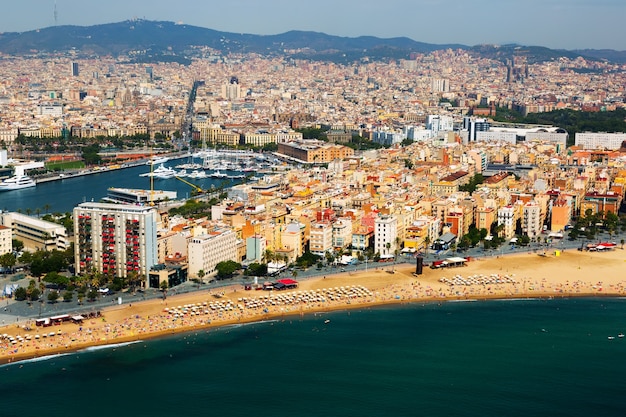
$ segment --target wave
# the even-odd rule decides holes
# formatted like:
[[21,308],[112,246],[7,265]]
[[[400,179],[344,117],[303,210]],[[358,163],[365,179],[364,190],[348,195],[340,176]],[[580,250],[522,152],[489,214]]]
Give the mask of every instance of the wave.
[[92,346],[79,350],[78,353],[83,352],[91,352],[108,349],[121,347],[143,342],[142,340],[138,340],[136,341],[126,342],[114,344],[108,344],[102,345]]
[[13,366],[18,364],[22,365],[26,363],[34,363],[39,362],[46,361],[57,358],[70,355],[73,353],[63,353],[61,354],[54,354],[33,358],[21,360],[17,360],[17,361],[0,365],[0,368],[5,367]]
[[447,300],[447,302],[452,303],[457,303],[472,302],[476,302],[479,300],[475,299],[461,299],[459,300]]
[[526,298],[507,298],[499,299],[496,301],[506,302],[525,301],[534,301],[545,300],[545,299],[533,297],[530,297]]
[[281,321],[279,320],[273,319],[271,320],[253,321],[249,322],[233,324],[232,324],[220,327],[224,329],[240,328],[246,326],[251,326],[264,323],[275,323]]

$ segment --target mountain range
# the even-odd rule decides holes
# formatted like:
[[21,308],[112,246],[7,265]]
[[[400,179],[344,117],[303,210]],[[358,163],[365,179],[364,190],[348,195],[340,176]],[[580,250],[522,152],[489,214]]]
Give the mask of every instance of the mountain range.
[[626,51],[602,50],[556,50],[538,46],[502,45],[484,45],[470,46],[459,44],[432,44],[415,41],[406,37],[382,38],[369,36],[353,37],[342,37],[308,31],[294,31],[273,35],[238,34],[172,22],[143,20],[139,19],[92,26],[56,26],[25,32],[8,32],[0,34],[0,52],[10,55],[33,56],[74,50],[79,56],[125,55],[142,62],[159,61],[175,61],[188,64],[194,56],[207,56],[206,46],[212,50],[211,54],[244,53],[255,53],[265,56],[283,56],[291,58],[329,61],[344,63],[365,60],[409,59],[412,54],[427,54],[436,50],[461,49],[480,56],[501,60],[511,59],[514,55],[525,54],[529,63],[556,59],[562,57],[574,59],[580,56],[588,59],[618,63],[626,63]]

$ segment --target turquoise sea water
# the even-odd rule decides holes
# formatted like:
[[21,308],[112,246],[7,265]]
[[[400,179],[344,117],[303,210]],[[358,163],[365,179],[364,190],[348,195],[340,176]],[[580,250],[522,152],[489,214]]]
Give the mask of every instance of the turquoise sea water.
[[490,301],[398,306],[339,312],[202,331],[116,347],[76,353],[35,362],[25,362],[0,367],[1,416],[107,416],[114,415],[163,416],[200,415],[233,416],[498,416],[622,416],[626,414],[626,338],[616,337],[626,330],[626,299],[589,299]]

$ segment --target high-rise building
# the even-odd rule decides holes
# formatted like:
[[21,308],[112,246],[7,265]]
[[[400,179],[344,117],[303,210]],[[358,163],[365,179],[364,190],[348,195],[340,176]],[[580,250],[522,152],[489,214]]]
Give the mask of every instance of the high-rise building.
[[486,119],[482,118],[476,119],[468,117],[464,117],[463,122],[463,130],[468,132],[467,138],[469,142],[476,142],[477,138],[477,131],[485,132],[489,131],[490,127],[490,123]]
[[396,239],[398,236],[398,222],[396,216],[387,215],[383,215],[375,218],[374,245],[374,250],[383,257],[393,256],[396,249],[398,249]]
[[71,75],[75,77],[78,77],[79,75],[79,64],[76,62],[72,62],[71,65]]
[[158,213],[154,207],[117,204],[88,202],[80,204],[73,210],[75,242],[75,261],[77,274],[94,270],[106,275],[117,277],[127,277],[131,274],[137,274],[145,279],[145,285],[148,285],[147,279],[149,270],[158,263],[157,248],[157,229]]

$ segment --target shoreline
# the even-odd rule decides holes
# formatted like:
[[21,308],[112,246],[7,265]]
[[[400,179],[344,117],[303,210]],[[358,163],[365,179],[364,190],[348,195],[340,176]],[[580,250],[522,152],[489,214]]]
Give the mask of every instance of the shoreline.
[[314,315],[320,313],[327,313],[399,305],[422,304],[436,304],[460,302],[483,302],[503,300],[519,301],[565,299],[574,298],[619,298],[625,296],[626,294],[565,294],[556,296],[540,295],[511,297],[501,296],[493,296],[482,298],[447,298],[441,299],[433,298],[425,299],[397,300],[364,304],[345,305],[337,308],[308,310],[302,314],[290,313],[292,314],[274,313],[242,321],[236,320],[229,320],[217,323],[182,327],[174,329],[142,334],[144,335],[123,336],[105,340],[99,340],[91,342],[77,343],[64,347],[57,347],[37,350],[5,356],[0,356],[0,366],[39,360],[44,360],[48,357],[55,357],[82,353],[91,348],[96,348],[100,347],[104,349],[155,340],[169,336],[182,335],[200,330],[205,331],[216,329],[226,328],[230,326],[268,322]]
[[512,255],[508,257],[472,261],[466,267],[436,270],[426,269],[423,275],[413,275],[414,267],[401,267],[393,273],[383,270],[352,272],[310,279],[301,282],[295,291],[246,291],[235,285],[211,292],[202,291],[172,296],[165,299],[141,301],[131,305],[111,306],[102,310],[102,317],[85,320],[82,324],[66,323],[45,328],[33,326],[28,332],[18,325],[0,326],[0,334],[21,339],[14,344],[6,338],[0,339],[0,365],[43,358],[54,355],[80,352],[86,348],[137,342],[200,330],[207,331],[225,326],[283,319],[319,313],[403,304],[484,301],[492,300],[621,297],[626,296],[626,282],[619,277],[626,260],[626,251],[616,250],[611,252],[593,253],[570,252],[559,256],[540,257],[528,254]]

